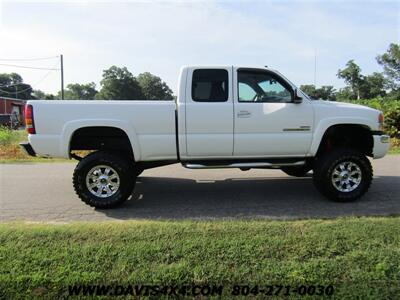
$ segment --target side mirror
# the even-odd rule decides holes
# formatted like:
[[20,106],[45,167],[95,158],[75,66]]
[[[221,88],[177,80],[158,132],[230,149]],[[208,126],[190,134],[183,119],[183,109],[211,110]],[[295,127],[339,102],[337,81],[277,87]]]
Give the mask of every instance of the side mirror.
[[298,89],[295,89],[294,92],[294,98],[293,102],[297,104],[301,103],[303,99],[302,95],[299,93]]

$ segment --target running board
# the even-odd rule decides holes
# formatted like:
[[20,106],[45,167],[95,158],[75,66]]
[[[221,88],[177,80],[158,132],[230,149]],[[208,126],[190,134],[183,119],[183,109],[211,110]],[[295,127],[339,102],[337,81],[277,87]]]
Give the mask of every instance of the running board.
[[204,169],[227,168],[279,168],[285,166],[300,166],[304,165],[307,161],[297,161],[295,162],[279,162],[274,163],[266,162],[245,162],[241,163],[219,164],[209,164],[187,163],[183,163],[183,166],[190,169]]

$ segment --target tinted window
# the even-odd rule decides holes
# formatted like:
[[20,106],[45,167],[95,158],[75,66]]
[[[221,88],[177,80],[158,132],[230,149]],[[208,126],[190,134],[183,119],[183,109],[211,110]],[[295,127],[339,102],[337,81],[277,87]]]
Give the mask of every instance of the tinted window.
[[268,73],[253,71],[238,71],[238,84],[239,102],[256,102],[285,103],[292,102],[292,94],[290,88],[278,78],[272,74]]
[[228,74],[227,70],[215,69],[198,69],[193,72],[192,87],[192,100],[200,102],[222,102],[227,101],[228,97]]

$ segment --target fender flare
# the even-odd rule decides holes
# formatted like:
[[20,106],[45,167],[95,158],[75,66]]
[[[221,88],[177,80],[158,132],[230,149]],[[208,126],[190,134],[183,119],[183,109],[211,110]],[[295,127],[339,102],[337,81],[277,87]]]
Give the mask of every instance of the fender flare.
[[365,118],[344,117],[340,118],[329,118],[321,120],[315,130],[313,135],[312,142],[310,148],[310,152],[311,157],[316,155],[323,137],[327,130],[333,126],[338,125],[357,125],[362,126],[370,130],[374,127],[376,127],[375,123],[369,119]]

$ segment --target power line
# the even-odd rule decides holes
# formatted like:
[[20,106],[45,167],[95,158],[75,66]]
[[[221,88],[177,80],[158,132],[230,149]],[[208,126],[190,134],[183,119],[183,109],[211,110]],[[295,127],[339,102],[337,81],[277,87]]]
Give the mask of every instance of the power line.
[[[34,88],[35,87],[45,79],[47,78],[49,74],[54,70],[52,69],[50,69],[41,79],[34,84],[29,86],[31,87],[23,90],[18,90],[11,92],[0,89],[0,91],[9,94],[15,94],[22,93],[29,90],[33,90]],[[13,86],[15,85],[11,85],[9,86]],[[22,84],[24,83],[19,83]]]
[[[22,84],[27,84],[23,82],[19,82],[21,83],[11,84],[0,85],[1,88],[5,88],[15,86]],[[55,67],[58,64],[56,63],[55,63],[52,68],[47,69],[50,70],[45,74],[43,78],[47,77],[47,76],[51,71],[56,70]],[[6,92],[5,90],[4,92]]]
[[9,94],[16,94],[25,92],[29,90],[33,90],[33,87],[32,86],[23,90],[20,90],[16,89],[15,91],[11,92],[0,89],[0,93],[1,92]]
[[30,58],[15,59],[5,58],[0,58],[0,61],[30,61],[45,60],[57,58],[60,56],[52,56],[50,57],[33,58]]
[[5,66],[21,68],[29,69],[44,70],[48,70],[48,72],[38,81],[34,84],[29,86],[31,87],[18,91],[17,86],[24,83],[13,84],[9,85],[0,85],[0,87],[9,87],[16,86],[15,91],[12,92],[0,89],[0,93],[1,92],[8,94],[15,94],[17,98],[18,93],[22,93],[31,90],[44,80],[53,71],[61,71],[61,87],[62,99],[64,98],[63,81],[63,55],[60,56],[46,57],[39,58],[25,59],[0,59],[0,61],[24,61],[41,60],[57,58],[60,58],[61,66],[60,68],[56,68],[54,67],[58,64],[57,63],[51,68],[38,67],[26,66],[10,64],[6,64],[0,63],[0,66]]
[[9,64],[0,64],[2,66],[6,66],[15,67],[31,69],[46,70],[60,70],[60,68],[49,68],[37,67],[25,66]]
[[22,84],[25,84],[23,82],[19,82],[21,83],[11,84],[0,85],[0,87],[7,88],[5,87],[10,87]]
[[20,90],[16,89],[15,91],[11,92],[0,89],[0,93],[1,92],[9,94],[15,94],[22,93],[29,90],[33,90],[33,89],[32,85],[30,88],[27,88],[23,90]]
[[34,88],[34,86],[36,86],[44,80],[44,79],[52,72],[50,71],[46,73],[45,76],[44,76],[37,82],[33,85],[30,85],[30,87],[23,90],[16,90],[11,92],[0,89],[0,91],[8,94],[16,94],[25,92],[29,90],[33,90]]

